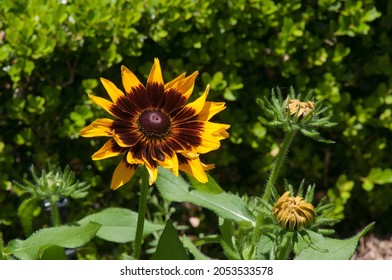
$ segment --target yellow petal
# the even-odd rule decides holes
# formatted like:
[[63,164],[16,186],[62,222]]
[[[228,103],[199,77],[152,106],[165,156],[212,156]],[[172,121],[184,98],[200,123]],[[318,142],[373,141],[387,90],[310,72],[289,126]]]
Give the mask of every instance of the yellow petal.
[[174,173],[174,175],[178,176],[179,166],[177,155],[176,156],[175,152],[173,157],[169,157],[169,156],[165,154],[165,160],[163,161],[159,161],[159,165],[170,170]]
[[117,99],[125,95],[124,94],[120,89],[119,89],[110,81],[106,79],[102,78],[101,77],[101,82],[105,88],[110,97],[114,104],[115,102],[116,104]]
[[215,164],[205,164],[201,162],[202,168],[205,170],[210,170],[214,168],[215,168]]
[[218,123],[209,122],[205,122],[204,125],[204,132],[205,134],[209,134],[214,136],[220,140],[227,138],[229,135],[226,130],[230,128],[230,125]]
[[158,58],[155,58],[154,60],[154,64],[152,68],[148,77],[147,84],[147,85],[151,84],[156,83],[163,85],[164,84],[161,70],[160,63]]
[[132,151],[128,151],[126,158],[126,161],[130,164],[144,164],[144,162],[140,159],[134,158],[132,153],[130,152]]
[[[120,148],[118,146],[114,140],[112,139],[111,139],[105,143],[101,148],[101,149],[96,152],[92,155],[92,159],[95,160],[99,160],[111,157],[117,156],[124,152],[124,150]],[[118,148],[116,149],[117,146]]]
[[[195,72],[191,75],[187,77],[180,80],[172,85],[171,88],[175,89],[178,91],[187,99],[189,98],[193,91],[194,87],[195,80],[198,74],[197,70],[196,72]],[[165,88],[166,90],[166,85]]]
[[111,189],[115,190],[117,189],[129,181],[135,173],[136,171],[137,165],[130,165],[123,160],[122,159],[114,171],[111,183]]
[[135,88],[140,86],[144,87],[143,86],[139,80],[134,74],[132,74],[134,73],[124,66],[121,66],[121,70],[122,80],[123,86],[126,93],[129,94],[132,92],[132,88]]
[[203,135],[201,144],[196,148],[196,151],[201,154],[207,153],[213,150],[215,150],[219,148],[220,146],[220,141],[216,137],[209,135]]
[[202,141],[201,144],[197,147],[196,148],[197,153],[199,153],[203,154],[219,148],[220,146],[220,140],[227,138],[229,136],[227,132],[225,131],[230,127],[229,125],[209,122],[205,122],[203,135],[202,133],[201,138]]
[[205,102],[203,109],[200,111],[198,116],[199,118],[199,120],[206,121],[210,120],[211,117],[225,109],[226,107],[224,102]]
[[[152,185],[156,180],[158,175],[158,171],[157,166],[155,166],[151,165],[148,159],[144,156],[145,154],[143,151],[142,156],[142,160],[144,164],[148,171],[149,175],[149,184]],[[151,148],[148,148],[147,146],[144,148],[148,149],[146,153],[151,153]],[[153,165],[155,163],[154,161]]]
[[115,105],[111,102],[103,98],[96,96],[88,94],[89,97],[94,103],[102,108],[110,114],[116,117],[111,111],[112,106],[114,106]]
[[92,123],[80,131],[80,135],[83,137],[93,137],[108,136],[112,136],[113,134],[113,129],[111,128],[113,123],[113,120],[105,118],[101,118],[96,120]]
[[[117,135],[115,130],[112,137],[120,147],[128,147],[128,148],[133,146],[137,143],[129,142],[128,144],[125,142],[123,140],[117,132]],[[129,130],[129,134],[140,134],[140,132],[133,130]],[[137,137],[139,137],[138,135]]]
[[191,175],[199,181],[199,182],[204,183],[208,182],[208,178],[204,171],[203,166],[202,166],[200,161],[198,157],[197,159],[189,159],[187,163],[183,164],[180,164],[179,169]]
[[148,171],[149,175],[149,185],[150,185],[154,184],[157,178],[158,174],[158,169],[156,167],[152,167],[148,164],[146,164],[146,167]]
[[191,149],[193,150],[182,151],[178,151],[180,154],[189,159],[195,159],[199,157],[199,154],[195,151],[197,150]]
[[166,90],[170,88],[176,83],[181,80],[185,78],[186,74],[187,73],[184,73],[182,74],[173,80],[169,82],[164,85],[164,89]]
[[188,108],[190,107],[191,108],[194,110],[195,110],[195,114],[199,114],[199,112],[201,112],[204,107],[205,101],[208,95],[209,89],[209,85],[207,85],[207,87],[204,93],[204,94],[194,101],[186,105],[185,107]]

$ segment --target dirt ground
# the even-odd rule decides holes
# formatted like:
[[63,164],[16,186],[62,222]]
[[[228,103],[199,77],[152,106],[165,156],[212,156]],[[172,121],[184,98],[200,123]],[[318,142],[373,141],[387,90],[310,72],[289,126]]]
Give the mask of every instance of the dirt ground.
[[358,248],[352,259],[355,260],[392,260],[392,236],[387,238],[378,238],[374,235],[370,235],[364,237],[360,239]]

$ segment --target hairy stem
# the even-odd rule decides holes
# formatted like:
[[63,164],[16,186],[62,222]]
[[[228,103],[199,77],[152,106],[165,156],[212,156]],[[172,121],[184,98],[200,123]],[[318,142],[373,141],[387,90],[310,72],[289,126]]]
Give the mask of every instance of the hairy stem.
[[61,225],[61,221],[59,211],[57,204],[57,201],[52,201],[50,202],[51,212],[51,218],[52,226],[55,227],[59,226]]
[[[283,164],[286,155],[292,141],[296,134],[297,130],[293,130],[289,132],[288,131],[283,142],[282,146],[280,150],[277,158],[273,166],[273,168],[269,178],[267,182],[266,189],[262,198],[264,201],[268,202],[271,196],[271,192],[274,190],[274,186],[277,178],[278,178],[279,172]],[[264,222],[264,215],[260,212],[256,219],[256,223],[252,238],[253,242],[254,247],[261,236],[261,227]],[[255,250],[251,250],[251,254],[253,254]]]
[[269,201],[272,189],[274,186],[280,170],[281,168],[290,145],[292,141],[296,134],[297,130],[293,130],[287,133],[280,150],[277,158],[275,162],[271,173],[269,178],[267,182],[266,188],[263,196],[263,200],[265,201]]
[[144,226],[145,216],[147,205],[148,184],[149,176],[147,168],[143,165],[142,178],[141,192],[140,194],[139,207],[137,225],[135,240],[134,249],[134,253],[133,257],[136,259],[140,259],[143,234]]

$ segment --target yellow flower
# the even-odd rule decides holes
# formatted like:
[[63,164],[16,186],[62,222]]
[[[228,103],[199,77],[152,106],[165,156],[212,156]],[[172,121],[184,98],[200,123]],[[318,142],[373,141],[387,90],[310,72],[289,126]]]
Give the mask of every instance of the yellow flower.
[[273,212],[278,222],[283,228],[291,230],[300,230],[301,228],[309,226],[315,219],[316,213],[313,205],[307,202],[301,197],[291,197],[289,190],[280,197],[273,208]]
[[201,163],[199,155],[220,148],[220,140],[227,138],[229,125],[210,122],[211,117],[225,109],[225,103],[206,101],[209,90],[208,85],[203,95],[191,103],[187,102],[192,93],[197,72],[189,76],[183,74],[170,82],[164,84],[159,60],[156,58],[147,80],[146,88],[130,70],[123,66],[121,67],[122,81],[125,92],[121,91],[109,80],[101,78],[102,83],[110,97],[111,101],[92,95],[88,95],[92,101],[112,115],[114,119],[104,118],[98,119],[80,131],[80,136],[89,137],[105,136],[111,138],[92,157],[93,161],[120,155],[124,156],[115,170],[111,182],[111,188],[115,190],[130,180],[134,174],[138,165],[145,165],[149,173],[149,185],[153,184],[158,178],[158,165],[168,169],[178,176],[179,169],[193,176],[202,183],[209,181],[204,171],[214,167],[214,165]]
[[295,99],[290,99],[287,108],[289,109],[290,115],[293,115],[297,113],[298,111],[298,117],[304,116],[302,117],[304,117],[307,115],[312,111],[314,107],[314,103],[310,101],[304,102],[300,102],[299,100]]

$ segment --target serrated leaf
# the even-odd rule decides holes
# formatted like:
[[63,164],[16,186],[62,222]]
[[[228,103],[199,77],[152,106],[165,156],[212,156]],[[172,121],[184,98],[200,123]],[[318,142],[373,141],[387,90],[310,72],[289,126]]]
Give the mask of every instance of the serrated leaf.
[[158,242],[156,251],[152,257],[153,260],[190,260],[180,240],[174,227],[170,221],[167,221],[164,229]]
[[269,255],[269,254],[273,248],[274,244],[274,236],[267,233],[262,235],[261,236],[258,242],[257,242],[255,255],[257,260],[264,260],[268,259]]
[[312,130],[300,129],[301,133],[306,136],[316,141],[321,142],[328,144],[332,144],[335,143],[334,141],[326,139],[320,136],[319,132],[315,131],[317,130]]
[[219,219],[219,226],[221,234],[220,239],[220,243],[224,252],[229,258],[230,259],[236,260],[240,260],[241,258],[240,254],[236,246],[233,242],[233,236],[235,236],[235,230],[233,222],[229,220],[223,219]]
[[81,226],[62,226],[42,229],[34,233],[27,240],[12,240],[6,248],[7,252],[14,255],[17,258],[25,260],[30,260],[39,259],[48,247],[57,246],[67,248],[76,248],[84,245],[92,239],[100,228],[101,224],[91,222]]
[[[342,240],[330,238],[325,237],[320,234],[315,233],[311,231],[306,231],[309,235],[311,241],[311,245],[306,243],[310,241],[306,241],[302,238],[300,238],[299,245],[299,253],[295,259],[298,260],[350,260],[357,247],[359,239],[367,233],[372,227],[375,223],[371,223],[360,232],[356,235],[348,239]],[[301,251],[301,246],[303,248]]]
[[[112,208],[108,208],[98,213],[95,213],[84,218],[77,222],[79,223],[77,224],[84,225],[90,222],[95,222],[101,224],[102,226],[98,231],[96,235],[101,238],[108,241],[120,243],[124,243],[134,241],[135,237],[137,222],[137,213],[125,208],[118,208],[114,207]],[[150,222],[146,220],[144,226],[144,236],[148,235],[155,231],[162,229],[164,225],[155,224]]]
[[249,222],[255,225],[255,219],[241,198],[232,194],[224,192],[217,194],[212,193],[200,190],[193,190],[190,186],[181,176],[176,176],[168,170],[163,168],[159,168],[159,175],[156,184],[159,191],[164,198],[170,201],[181,202],[190,202],[213,211],[220,217],[238,222]]

